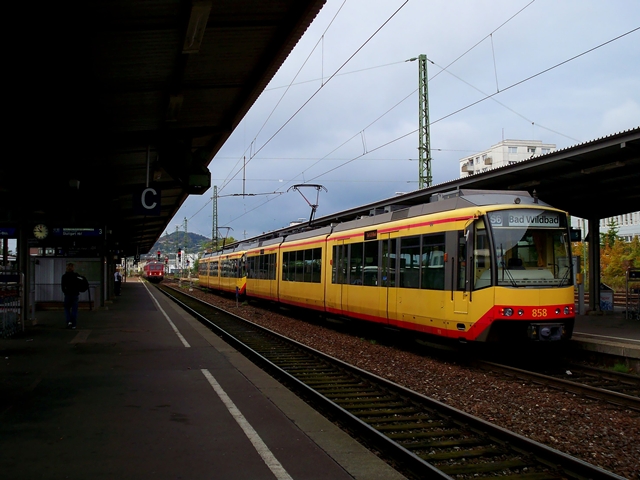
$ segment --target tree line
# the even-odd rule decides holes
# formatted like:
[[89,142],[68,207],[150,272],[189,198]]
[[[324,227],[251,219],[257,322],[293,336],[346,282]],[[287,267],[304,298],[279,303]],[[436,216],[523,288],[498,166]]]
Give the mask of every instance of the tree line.
[[[617,292],[624,292],[626,287],[626,273],[629,268],[640,268],[640,237],[635,236],[631,242],[627,242],[618,236],[619,229],[617,223],[613,220],[607,225],[608,231],[600,234],[600,260],[601,282],[607,285]],[[585,260],[584,256],[585,246],[588,252],[588,242],[586,245],[582,242],[574,242],[572,245],[572,255],[581,257],[580,271],[585,274],[585,283],[588,277],[585,270]]]

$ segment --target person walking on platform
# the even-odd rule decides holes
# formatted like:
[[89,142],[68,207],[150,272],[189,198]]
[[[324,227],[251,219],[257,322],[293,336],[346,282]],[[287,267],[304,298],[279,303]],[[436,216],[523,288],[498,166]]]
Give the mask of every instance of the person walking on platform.
[[119,270],[116,270],[114,276],[114,292],[116,296],[120,296],[122,280],[122,276]]
[[61,279],[61,287],[64,294],[64,307],[65,317],[67,324],[67,328],[75,329],[77,325],[78,306],[79,294],[79,286],[80,282],[79,275],[74,270],[74,263],[67,263],[66,270]]

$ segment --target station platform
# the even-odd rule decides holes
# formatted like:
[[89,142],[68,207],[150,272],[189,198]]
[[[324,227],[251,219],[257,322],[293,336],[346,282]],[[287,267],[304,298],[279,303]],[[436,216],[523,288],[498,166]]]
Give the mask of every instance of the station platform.
[[614,358],[624,359],[628,366],[633,368],[636,372],[640,372],[640,320],[626,318],[625,312],[614,311],[612,312],[601,312],[597,314],[576,316],[574,331],[571,342],[573,347],[582,351],[609,355]]
[[105,309],[80,311],[77,330],[66,329],[62,310],[36,312],[33,326],[26,327],[25,335],[0,340],[1,377],[0,382],[0,477],[15,479],[59,479],[214,479],[395,480],[403,477],[163,296],[142,282],[130,280],[122,285],[122,294]]

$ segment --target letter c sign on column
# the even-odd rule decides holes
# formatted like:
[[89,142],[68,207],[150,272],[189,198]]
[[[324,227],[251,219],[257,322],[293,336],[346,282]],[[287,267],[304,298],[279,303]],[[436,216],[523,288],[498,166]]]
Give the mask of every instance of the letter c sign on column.
[[133,203],[134,213],[141,215],[155,216],[159,216],[161,212],[161,192],[152,187],[147,187],[134,193]]

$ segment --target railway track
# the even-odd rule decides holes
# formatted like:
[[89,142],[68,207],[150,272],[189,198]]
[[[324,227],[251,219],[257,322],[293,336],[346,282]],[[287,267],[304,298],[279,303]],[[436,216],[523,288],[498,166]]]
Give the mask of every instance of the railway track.
[[551,387],[592,398],[605,401],[622,407],[640,411],[640,377],[583,365],[573,364],[566,365],[560,370],[539,372],[522,369],[506,365],[485,361],[476,361],[476,365],[481,368],[523,380]]
[[159,286],[161,290],[213,329],[221,336],[368,446],[377,451],[400,471],[411,478],[479,479],[499,477],[503,479],[525,478],[540,480],[548,479],[623,478],[614,474],[424,396],[298,343],[169,287]]

